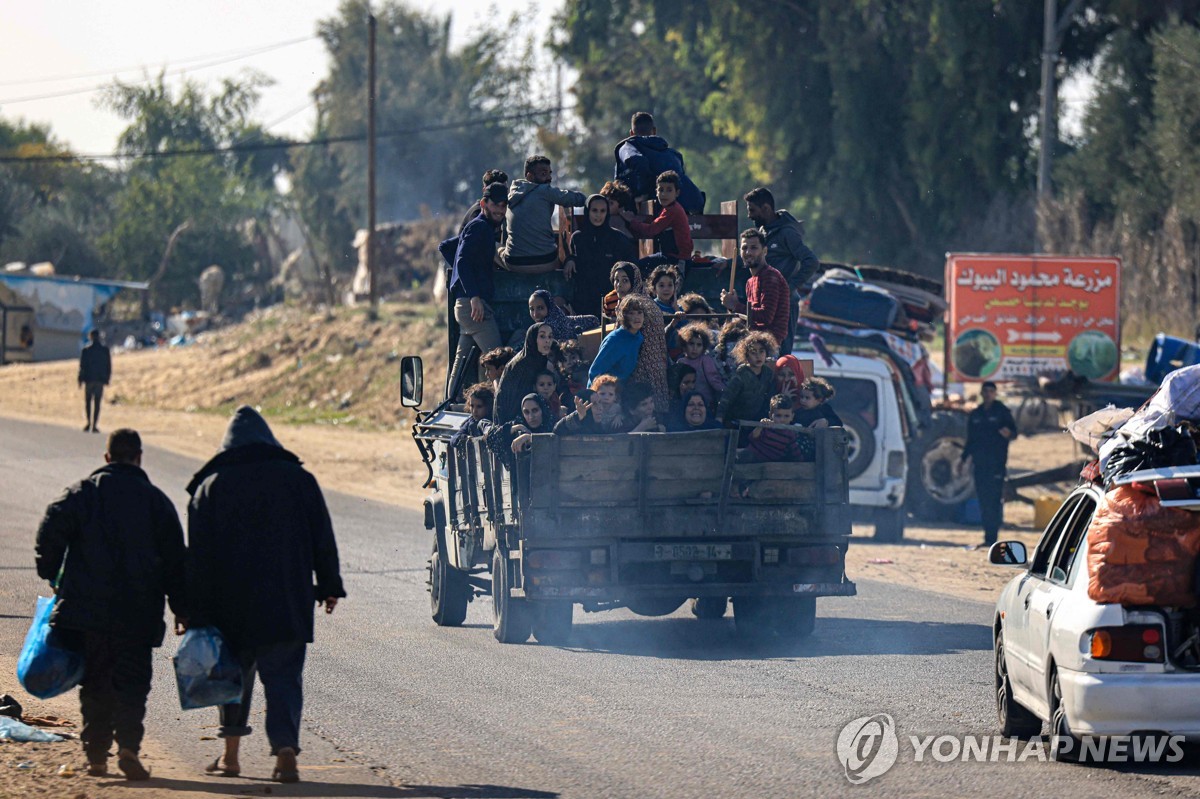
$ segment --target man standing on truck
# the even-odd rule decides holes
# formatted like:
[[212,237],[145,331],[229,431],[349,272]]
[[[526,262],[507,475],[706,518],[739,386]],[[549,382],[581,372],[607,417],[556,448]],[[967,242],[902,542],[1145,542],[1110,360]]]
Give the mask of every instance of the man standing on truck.
[[722,290],[720,298],[726,308],[737,313],[747,313],[749,330],[769,333],[777,343],[786,339],[791,313],[789,306],[789,285],[783,275],[766,261],[766,237],[760,230],[752,228],[742,232],[740,249],[743,261],[752,274],[746,284],[747,299],[744,303],[734,291]]
[[816,255],[803,241],[801,222],[785,210],[776,211],[774,195],[766,187],[757,187],[743,196],[747,206],[747,216],[763,233],[766,238],[766,261],[785,277],[791,290],[789,323],[786,339],[781,340],[780,353],[785,354],[791,353],[798,314],[801,287],[809,281],[821,264]]
[[552,216],[556,206],[568,209],[585,206],[587,197],[580,192],[560,189],[551,185],[553,171],[550,159],[543,155],[534,155],[526,158],[524,180],[517,179],[509,189],[507,213],[505,222],[507,237],[501,255],[503,265],[511,271],[526,274],[540,274],[559,268],[558,246],[552,224]]
[[614,178],[625,183],[632,191],[635,202],[648,199],[654,194],[658,176],[667,171],[672,171],[679,175],[680,187],[678,201],[688,213],[702,213],[705,202],[705,196],[688,177],[681,154],[670,147],[666,140],[658,135],[654,117],[645,111],[633,114],[628,138],[618,143],[614,151],[615,164]]
[[454,258],[449,289],[454,302],[454,317],[460,331],[455,361],[451,373],[451,386],[458,385],[459,376],[468,363],[473,345],[482,354],[501,346],[500,331],[490,304],[494,296],[493,272],[495,267],[495,231],[504,219],[507,207],[507,187],[500,183],[493,183],[486,188],[481,199],[481,213],[463,229]]
[[967,440],[960,460],[971,462],[984,532],[984,545],[989,546],[996,542],[1003,519],[1003,494],[1009,443],[1016,435],[1016,423],[1009,409],[997,400],[997,385],[991,381],[985,381],[981,388],[981,404],[969,414]]

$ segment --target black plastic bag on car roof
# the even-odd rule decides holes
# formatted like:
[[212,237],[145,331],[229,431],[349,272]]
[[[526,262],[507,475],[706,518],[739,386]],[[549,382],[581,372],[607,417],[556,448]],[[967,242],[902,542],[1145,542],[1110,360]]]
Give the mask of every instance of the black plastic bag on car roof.
[[1135,471],[1174,466],[1192,465],[1197,463],[1197,447],[1194,439],[1192,425],[1186,423],[1171,427],[1166,427],[1149,431],[1144,435],[1121,444],[1114,450],[1108,460],[1103,474],[1106,485],[1110,486],[1119,477]]

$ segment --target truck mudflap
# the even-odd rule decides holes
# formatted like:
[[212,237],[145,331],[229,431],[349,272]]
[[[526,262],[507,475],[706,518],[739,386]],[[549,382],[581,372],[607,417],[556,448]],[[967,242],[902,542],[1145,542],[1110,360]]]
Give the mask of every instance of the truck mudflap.
[[530,590],[512,589],[511,596],[535,599],[561,599],[611,601],[626,601],[634,599],[655,598],[715,596],[719,597],[742,596],[855,596],[857,592],[855,582],[845,580],[841,582],[811,583],[716,583],[685,585],[635,586],[539,586]]

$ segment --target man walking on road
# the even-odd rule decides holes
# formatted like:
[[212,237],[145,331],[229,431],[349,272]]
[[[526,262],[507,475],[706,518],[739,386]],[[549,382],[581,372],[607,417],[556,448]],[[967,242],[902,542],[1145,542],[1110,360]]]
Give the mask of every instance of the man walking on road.
[[303,671],[307,644],[313,642],[313,603],[320,602],[330,614],[340,598],[345,597],[332,525],[318,482],[302,467],[299,458],[281,446],[262,417],[249,406],[241,406],[231,419],[220,451],[195,476],[190,484],[187,574],[192,626],[214,626],[221,632],[243,668],[243,695],[240,703],[221,706],[219,736],[225,739],[225,753],[206,768],[231,777],[240,773],[239,739],[252,731],[248,725],[255,673],[263,684],[266,703],[266,732],[276,763],[272,778],[280,782],[298,782],[297,760],[303,696]]
[[997,385],[988,380],[981,385],[981,405],[969,414],[967,441],[960,459],[971,462],[984,532],[984,545],[989,546],[996,542],[1003,519],[1003,493],[1009,444],[1016,436],[1016,423],[1009,409],[996,399]]
[[101,335],[99,330],[93,328],[89,333],[90,343],[81,350],[78,378],[78,382],[85,392],[85,410],[86,424],[83,431],[100,432],[97,427],[104,387],[109,383],[111,376],[111,357],[108,347],[101,343]]
[[149,479],[141,467],[142,447],[137,431],[121,428],[110,435],[104,466],[70,488],[46,510],[36,541],[38,575],[56,585],[58,601],[51,622],[67,644],[83,653],[86,665],[80,693],[83,722],[81,737],[91,776],[106,776],[109,751],[115,737],[118,748],[118,767],[131,780],[146,780],[150,775],[138,758],[144,732],[143,721],[152,675],[152,649],[161,645],[165,631],[163,608],[165,594],[178,620],[184,616],[182,604],[185,571],[183,532],[173,504]]

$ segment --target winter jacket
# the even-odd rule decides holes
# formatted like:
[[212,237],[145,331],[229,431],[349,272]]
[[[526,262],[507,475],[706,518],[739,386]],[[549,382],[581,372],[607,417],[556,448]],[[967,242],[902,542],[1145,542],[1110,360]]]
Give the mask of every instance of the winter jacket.
[[505,365],[500,377],[495,398],[493,417],[498,424],[519,418],[523,398],[528,394],[535,391],[537,374],[549,368],[547,356],[541,354],[537,347],[537,335],[540,328],[547,323],[533,323],[525,332],[524,343],[517,355]]
[[693,245],[687,213],[680,202],[675,202],[663,208],[651,222],[647,223],[635,219],[628,222],[629,229],[636,235],[643,238],[653,237],[656,252],[675,259],[690,259],[693,253]]
[[216,625],[236,651],[280,642],[313,642],[313,614],[316,600],[346,596],[339,570],[338,552],[329,514],[316,479],[303,468],[300,459],[280,446],[262,417],[246,405],[236,411],[219,452],[194,477],[186,489],[190,495],[187,576],[193,626]]
[[149,646],[160,646],[166,629],[163,617],[164,594],[169,597],[173,613],[186,616],[184,589],[184,535],[174,507],[166,495],[152,484],[144,471],[133,464],[110,463],[71,487],[47,509],[36,536],[37,574],[52,583],[63,569],[52,626],[127,637]]
[[784,276],[791,287],[798,289],[810,280],[818,268],[820,263],[816,255],[803,241],[801,224],[786,210],[776,211],[776,219],[759,228],[766,238],[767,253],[766,260]]
[[101,383],[106,385],[110,382],[111,374],[111,355],[108,347],[97,342],[92,342],[85,346],[81,352],[79,365],[78,382],[83,383]]
[[493,280],[495,253],[494,227],[486,217],[478,216],[464,228],[459,238],[452,265],[452,272],[449,286],[453,299],[478,297],[489,304],[494,296],[494,285]]
[[742,364],[733,374],[718,404],[717,415],[726,427],[735,427],[738,420],[756,422],[767,416],[770,397],[775,393],[774,374],[771,365],[764,365],[760,373],[756,376],[748,365]]
[[1010,440],[1003,437],[999,432],[1001,428],[1007,428],[1014,436],[1017,431],[1015,420],[1010,410],[999,401],[993,401],[989,407],[981,404],[968,414],[967,440],[962,453],[962,459],[972,458],[975,469],[994,470],[1002,475],[1006,468]]
[[681,186],[679,201],[686,210],[692,213],[703,213],[705,196],[687,176],[683,158],[679,152],[669,147],[665,139],[659,136],[634,136],[621,141],[614,150],[615,165],[614,177],[625,182],[630,187],[634,198],[654,196],[657,177],[667,171],[674,171],[680,176]]
[[[637,248],[634,240],[610,227],[607,220],[600,226],[592,225],[586,213],[580,228],[573,233],[570,239],[569,253],[576,266],[573,282],[572,305],[577,313],[600,315],[604,297],[611,289],[610,273],[613,265],[619,261],[637,261]],[[594,195],[587,199],[586,208],[600,195]]]
[[790,289],[786,280],[778,270],[768,265],[749,278],[746,284],[747,301],[743,303],[739,298],[732,310],[747,313],[749,327],[751,331],[763,331],[773,336],[777,344],[783,342],[787,332],[790,313]]
[[548,184],[540,184],[519,178],[510,185],[505,224],[507,237],[503,253],[504,258],[526,258],[546,255],[553,256],[557,254],[558,248],[551,222],[555,206],[572,208],[584,205],[586,198],[581,192],[560,189]]
[[621,380],[627,380],[636,368],[644,337],[642,332],[632,333],[622,327],[617,327],[604,338],[589,371],[589,383],[602,374],[610,374]]
[[725,390],[726,382],[720,368],[712,354],[706,353],[695,359],[684,356],[677,359],[675,363],[687,365],[694,369],[696,378],[695,391],[701,394],[707,405],[711,408],[713,404]]

